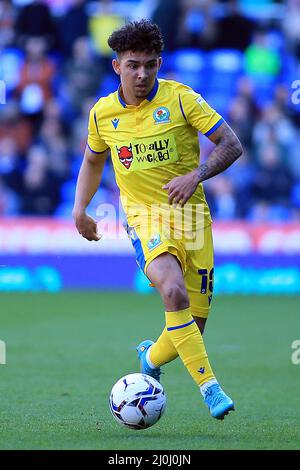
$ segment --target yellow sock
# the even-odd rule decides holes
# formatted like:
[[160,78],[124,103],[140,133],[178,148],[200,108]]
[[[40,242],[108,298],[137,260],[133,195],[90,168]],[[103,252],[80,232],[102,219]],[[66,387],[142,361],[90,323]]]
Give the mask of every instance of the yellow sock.
[[175,359],[178,355],[177,351],[172,342],[169,334],[165,326],[160,336],[157,340],[151,347],[149,353],[149,358],[151,363],[154,367],[158,367]]
[[201,334],[192,316],[190,307],[186,309],[174,312],[166,312],[166,326],[171,340],[185,366],[198,386],[200,386],[209,380],[213,379],[214,375],[211,368]]

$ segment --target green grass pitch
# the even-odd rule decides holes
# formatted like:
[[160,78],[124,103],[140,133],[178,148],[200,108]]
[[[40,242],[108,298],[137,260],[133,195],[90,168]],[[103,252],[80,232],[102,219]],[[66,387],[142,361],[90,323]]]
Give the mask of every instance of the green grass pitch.
[[168,399],[166,413],[155,426],[141,432],[123,428],[115,422],[109,411],[108,398],[112,386],[121,376],[139,370],[135,347],[142,339],[158,337],[164,322],[163,306],[157,294],[143,295],[121,292],[66,292],[59,294],[0,294],[0,339],[6,343],[7,365],[0,365],[0,449],[62,449],[151,450],[266,449],[300,449],[300,366],[292,363],[292,342],[300,337],[299,297],[215,297],[204,337],[212,366],[225,391],[235,400],[236,410],[220,422],[211,418],[198,390],[179,359],[165,366],[162,380]]

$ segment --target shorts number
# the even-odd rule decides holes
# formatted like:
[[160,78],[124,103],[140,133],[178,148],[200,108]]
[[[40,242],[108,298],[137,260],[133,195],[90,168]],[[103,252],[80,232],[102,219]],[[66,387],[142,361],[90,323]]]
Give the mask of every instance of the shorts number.
[[200,290],[201,294],[206,294],[207,292],[207,287],[212,294],[213,290],[213,282],[214,268],[212,268],[208,276],[208,270],[206,269],[199,269],[198,272],[201,277],[201,285]]

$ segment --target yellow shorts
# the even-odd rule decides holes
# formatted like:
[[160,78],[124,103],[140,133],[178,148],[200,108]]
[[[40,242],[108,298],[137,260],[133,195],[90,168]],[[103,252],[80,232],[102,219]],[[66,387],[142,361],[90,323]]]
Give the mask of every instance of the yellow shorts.
[[128,234],[136,251],[136,257],[137,263],[146,275],[148,265],[157,257],[163,253],[168,252],[176,256],[181,265],[193,315],[205,318],[207,318],[209,311],[212,298],[213,288],[214,264],[213,242],[212,235],[212,227],[210,225],[197,231],[197,238],[196,242],[184,237],[178,238],[171,236],[165,236],[160,232],[150,238],[144,236],[144,232],[140,226],[134,227],[127,227]]

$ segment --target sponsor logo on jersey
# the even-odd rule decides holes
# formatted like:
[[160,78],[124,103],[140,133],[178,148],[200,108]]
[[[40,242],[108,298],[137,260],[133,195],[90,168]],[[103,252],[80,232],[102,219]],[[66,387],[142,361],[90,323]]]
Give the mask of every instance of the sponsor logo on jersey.
[[146,161],[150,162],[161,162],[170,159],[169,146],[169,139],[159,139],[152,142],[148,145],[142,143],[134,144],[134,149],[136,156],[137,161],[140,162]]
[[161,244],[162,242],[161,238],[159,234],[155,234],[148,242],[147,245],[149,249],[150,252],[152,250]]
[[175,139],[173,134],[166,134],[156,138],[154,137],[146,138],[120,144],[120,147],[116,146],[115,147],[117,151],[118,159],[126,169],[126,170],[135,171],[152,168],[168,164],[178,162],[178,157]]
[[196,100],[197,102],[201,107],[205,114],[211,114],[212,112],[208,104],[200,94]]
[[158,107],[153,113],[155,124],[169,123],[170,121],[170,111],[165,107]]
[[127,169],[129,169],[133,160],[132,145],[128,146],[122,146],[119,148],[116,146],[118,154],[119,159],[122,164]]

